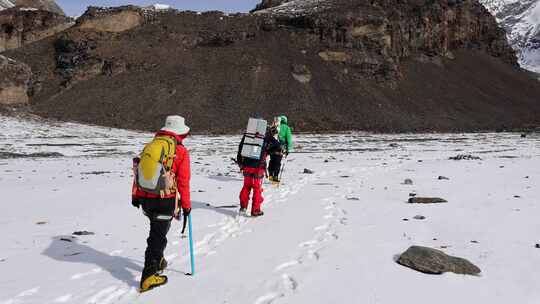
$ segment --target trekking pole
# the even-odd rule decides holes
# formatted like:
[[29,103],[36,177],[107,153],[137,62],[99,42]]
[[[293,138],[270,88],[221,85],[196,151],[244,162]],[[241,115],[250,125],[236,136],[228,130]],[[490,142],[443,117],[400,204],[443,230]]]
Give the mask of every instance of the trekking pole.
[[190,259],[191,265],[191,276],[194,276],[195,272],[195,262],[194,257],[193,242],[192,225],[192,221],[191,212],[188,216],[188,220],[189,220],[188,224],[189,240]]
[[282,167],[280,171],[279,180],[279,185],[281,182],[282,178],[285,167],[285,163],[286,165],[288,155],[285,156],[285,161],[283,162]]

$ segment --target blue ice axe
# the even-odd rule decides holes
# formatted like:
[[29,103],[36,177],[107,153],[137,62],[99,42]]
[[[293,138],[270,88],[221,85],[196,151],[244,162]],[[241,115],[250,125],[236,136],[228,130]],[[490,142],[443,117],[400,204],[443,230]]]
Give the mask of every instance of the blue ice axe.
[[191,275],[193,276],[195,273],[195,264],[193,248],[193,241],[192,226],[192,222],[191,211],[190,214],[188,216],[189,224],[188,222],[189,241],[190,256],[191,268]]
[[190,255],[191,269],[191,273],[185,274],[193,276],[195,273],[195,265],[194,256],[193,245],[192,226],[192,222],[191,211],[187,217],[184,213],[184,218],[183,227],[181,233],[183,237],[185,231],[186,225],[187,222],[188,224],[188,229],[189,245]]

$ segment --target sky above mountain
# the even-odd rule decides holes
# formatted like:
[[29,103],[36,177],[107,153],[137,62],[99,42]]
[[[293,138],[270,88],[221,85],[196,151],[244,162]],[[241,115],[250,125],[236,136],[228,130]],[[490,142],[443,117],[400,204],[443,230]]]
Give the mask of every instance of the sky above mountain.
[[56,2],[63,8],[67,15],[72,16],[76,16],[80,15],[85,11],[87,6],[117,6],[131,4],[143,6],[147,6],[157,3],[170,5],[175,8],[182,10],[207,11],[208,10],[218,10],[226,12],[247,12],[255,7],[259,0],[186,0],[102,0],[57,0]]

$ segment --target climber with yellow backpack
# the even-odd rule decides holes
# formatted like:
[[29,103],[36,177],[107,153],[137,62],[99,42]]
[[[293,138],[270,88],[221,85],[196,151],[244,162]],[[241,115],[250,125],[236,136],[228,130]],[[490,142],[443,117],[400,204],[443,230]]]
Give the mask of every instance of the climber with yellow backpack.
[[189,152],[183,145],[183,140],[188,136],[190,128],[186,126],[184,118],[180,116],[168,116],[164,127],[158,132],[150,143],[146,144],[139,157],[133,159],[134,180],[132,194],[132,205],[137,208],[142,207],[143,212],[150,219],[150,230],[145,253],[145,262],[140,284],[140,291],[144,292],[167,283],[167,276],[162,274],[167,266],[163,253],[167,244],[167,234],[170,228],[172,219],[180,217],[180,207],[185,217],[191,212],[190,189],[190,163]]

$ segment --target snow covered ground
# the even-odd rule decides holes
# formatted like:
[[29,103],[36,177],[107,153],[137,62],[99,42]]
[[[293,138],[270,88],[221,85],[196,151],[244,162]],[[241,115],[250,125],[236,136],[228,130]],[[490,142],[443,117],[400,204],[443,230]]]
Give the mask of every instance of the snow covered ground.
[[[166,255],[170,262],[169,284],[141,295],[136,291],[142,265],[148,221],[130,203],[131,157],[152,134],[72,124],[25,120],[0,116],[0,183],[2,192],[0,222],[0,303],[206,303],[412,303],[503,303],[540,303],[540,250],[534,247],[540,240],[539,202],[540,170],[540,135],[520,138],[519,134],[453,134],[375,135],[357,133],[333,135],[303,135],[297,137],[298,152],[289,156],[281,188],[266,185],[265,216],[257,219],[237,216],[237,198],[242,179],[232,162],[239,137],[194,136],[185,142],[192,152],[193,174],[193,216],[197,272],[193,278],[184,274],[190,271],[187,242],[179,236],[180,222],[173,223]],[[396,264],[394,258],[411,245],[431,246],[470,260],[483,270],[479,277],[448,274],[438,276],[422,274]],[[412,205],[406,203],[410,193],[447,198],[448,204]],[[472,154],[483,159],[454,161],[447,158],[459,154]],[[73,231],[92,231],[95,235],[73,236]],[[304,167],[313,170],[315,174],[303,174]],[[405,178],[412,179],[413,185],[402,184]],[[423,215],[427,219],[415,220],[414,215]],[[447,176],[450,180],[438,180],[439,175]]]

